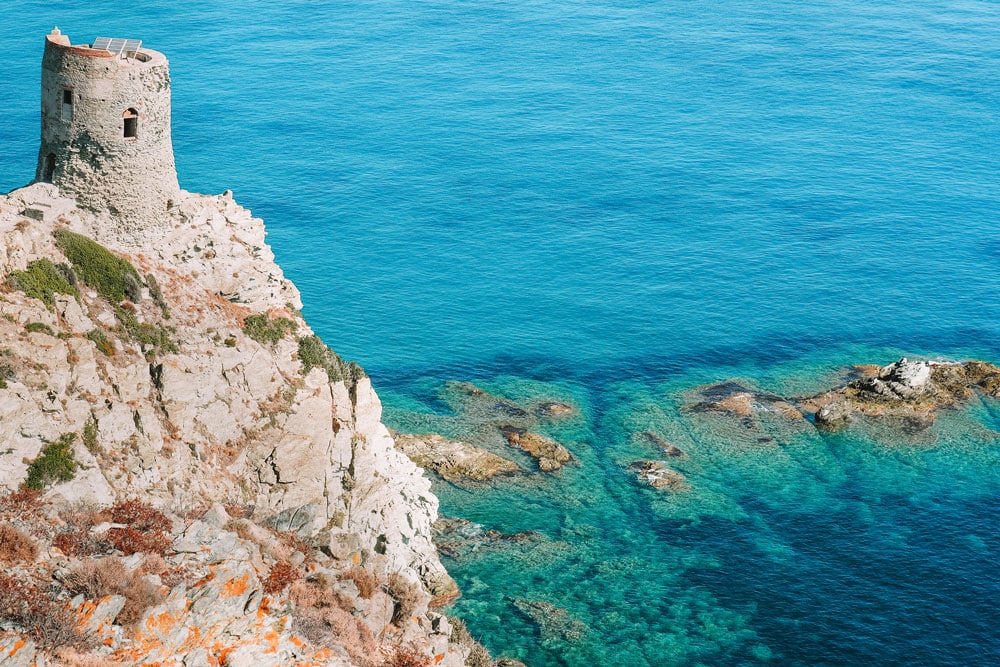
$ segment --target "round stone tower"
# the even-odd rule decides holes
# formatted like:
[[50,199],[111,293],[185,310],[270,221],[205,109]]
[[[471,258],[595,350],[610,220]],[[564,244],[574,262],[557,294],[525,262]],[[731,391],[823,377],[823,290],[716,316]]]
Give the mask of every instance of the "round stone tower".
[[137,41],[100,39],[93,44],[73,45],[56,27],[46,38],[42,69],[41,138],[36,180],[55,184],[63,194],[73,196],[81,207],[112,216],[116,229],[103,231],[127,243],[137,244],[152,237],[169,222],[168,210],[179,192],[171,141],[170,116],[170,85],[168,63],[163,53],[141,48]]

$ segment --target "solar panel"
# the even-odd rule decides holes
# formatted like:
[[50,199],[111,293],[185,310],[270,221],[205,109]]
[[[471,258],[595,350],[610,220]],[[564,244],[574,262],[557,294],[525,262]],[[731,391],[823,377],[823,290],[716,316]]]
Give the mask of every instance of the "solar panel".
[[141,40],[113,38],[99,37],[95,39],[91,48],[108,51],[114,55],[121,56],[123,53],[136,52],[141,48]]

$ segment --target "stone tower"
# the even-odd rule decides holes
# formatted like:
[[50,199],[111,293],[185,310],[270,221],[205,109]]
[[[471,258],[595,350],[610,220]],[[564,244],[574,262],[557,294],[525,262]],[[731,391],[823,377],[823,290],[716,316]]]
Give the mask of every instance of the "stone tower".
[[171,140],[170,84],[167,58],[160,53],[123,40],[104,40],[102,44],[71,45],[68,37],[55,28],[46,38],[42,69],[41,138],[36,180],[57,185],[63,194],[73,196],[81,207],[110,216],[116,228],[104,231],[126,243],[138,244],[157,236],[169,221],[168,210],[179,193]]

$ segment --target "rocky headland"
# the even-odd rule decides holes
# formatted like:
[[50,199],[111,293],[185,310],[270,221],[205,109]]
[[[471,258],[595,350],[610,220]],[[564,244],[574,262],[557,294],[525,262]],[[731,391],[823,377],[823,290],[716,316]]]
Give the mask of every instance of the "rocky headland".
[[[157,242],[137,250],[122,243],[106,219],[83,209],[53,186],[39,183],[0,198],[0,490],[1,576],[0,665],[72,664],[243,665],[486,665],[490,658],[466,633],[453,642],[454,622],[432,609],[459,594],[430,541],[438,503],[420,469],[398,450],[381,420],[381,404],[363,370],[326,347],[301,316],[299,291],[284,277],[265,240],[265,227],[227,193],[218,197],[184,193],[173,203]],[[494,475],[510,467],[493,461]]]

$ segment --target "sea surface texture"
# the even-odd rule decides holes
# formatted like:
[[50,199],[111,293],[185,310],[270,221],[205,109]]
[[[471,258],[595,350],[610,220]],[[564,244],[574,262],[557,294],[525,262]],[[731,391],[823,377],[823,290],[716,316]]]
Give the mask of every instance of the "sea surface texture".
[[[78,44],[100,36],[139,38],[171,59],[175,155],[182,188],[214,194],[227,189],[266,221],[278,261],[303,292],[306,317],[329,344],[372,374],[392,428],[485,440],[483,419],[461,401],[459,380],[521,405],[564,400],[579,412],[538,427],[567,446],[577,461],[557,473],[532,473],[478,488],[435,482],[444,514],[465,519],[468,543],[445,559],[465,594],[452,608],[495,654],[520,658],[532,667],[608,665],[1000,665],[1000,405],[981,398],[918,434],[857,429],[830,436],[808,424],[746,424],[686,408],[698,386],[730,379],[788,397],[832,387],[852,364],[919,358],[1000,360],[1000,12],[995,2],[771,1],[662,2],[214,0],[132,4],[5,0],[0,28],[0,191],[27,184],[36,169],[42,36],[56,24]],[[674,465],[691,489],[670,494],[641,485],[627,468],[631,461],[660,457],[647,430],[688,454]]]

